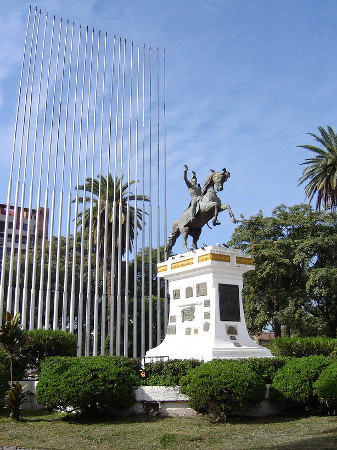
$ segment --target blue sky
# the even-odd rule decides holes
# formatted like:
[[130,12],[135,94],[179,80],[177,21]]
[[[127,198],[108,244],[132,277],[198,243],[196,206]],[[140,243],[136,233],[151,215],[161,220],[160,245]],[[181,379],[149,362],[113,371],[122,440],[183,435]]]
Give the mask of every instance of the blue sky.
[[[225,166],[232,174],[220,196],[224,203],[230,203],[236,215],[250,216],[262,210],[266,216],[279,204],[293,205],[305,201],[303,186],[298,187],[297,183],[302,171],[300,164],[309,154],[297,145],[314,143],[308,132],[317,132],[317,127],[329,125],[336,129],[337,97],[337,35],[336,28],[337,2],[333,0],[113,0],[41,0],[36,6],[45,12],[132,40],[137,45],[145,44],[167,49],[167,108],[168,216],[169,223],[178,217],[190,200],[182,178],[182,170],[185,163],[195,170],[202,184],[210,168],[220,170]],[[0,162],[2,169],[0,184],[0,202],[6,202],[7,187],[25,23],[30,2],[25,0],[2,0],[0,15],[0,135],[1,139]],[[200,239],[207,244],[228,241],[234,228],[224,212],[220,219],[223,225],[212,231],[206,229]]]

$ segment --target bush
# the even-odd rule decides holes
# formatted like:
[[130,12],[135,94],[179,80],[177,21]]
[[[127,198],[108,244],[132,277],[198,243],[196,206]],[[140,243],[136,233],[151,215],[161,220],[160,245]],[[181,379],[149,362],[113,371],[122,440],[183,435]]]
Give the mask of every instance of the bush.
[[337,410],[337,362],[335,362],[322,371],[317,380],[314,382],[313,387],[314,392],[319,398],[325,402],[329,410],[335,414]]
[[[20,380],[24,377],[26,369],[26,362],[24,358],[23,358],[19,355],[14,355],[13,358],[13,376],[14,380]],[[0,366],[2,365],[6,367],[9,373],[9,359],[7,354],[5,350],[0,346]]]
[[318,399],[313,389],[313,384],[317,379],[323,370],[331,363],[332,359],[324,356],[311,356],[309,357],[297,358],[288,362],[283,368],[279,369],[274,378],[271,391],[272,398],[279,401],[283,400],[291,407],[313,409],[318,408]]
[[274,339],[271,346],[269,347],[273,355],[287,357],[287,356],[299,358],[316,355],[323,355],[327,356],[332,354],[333,355],[337,353],[337,339],[325,337],[316,337],[294,338],[281,338],[279,337]]
[[78,410],[85,414],[110,411],[114,409],[122,409],[131,405],[134,401],[134,387],[139,384],[139,379],[127,358],[121,357],[84,357],[80,358],[50,358],[42,363],[39,381],[37,386],[36,397],[38,403],[45,404],[51,408],[59,408],[65,410],[71,409]]
[[215,360],[208,363],[203,364],[189,372],[186,376],[181,379],[181,391],[190,397],[189,403],[192,408],[199,412],[208,414],[218,417],[225,417],[233,412],[235,409],[247,407],[260,401],[265,397],[266,387],[262,378],[243,364],[238,361],[223,361]]
[[[0,399],[3,399],[5,395],[6,391],[8,391],[9,387],[10,376],[9,369],[6,365],[1,362],[0,363]],[[0,404],[1,406],[1,402]]]
[[28,368],[34,369],[39,367],[42,359],[48,356],[76,356],[77,352],[77,339],[75,335],[61,330],[52,330],[34,329],[26,332],[28,338],[26,343],[21,352],[22,356],[25,360]]
[[239,361],[247,365],[248,368],[263,378],[264,382],[268,384],[271,384],[274,377],[279,369],[283,367],[290,358],[286,358],[277,357],[273,358],[252,358],[240,360]]
[[187,360],[177,360],[161,361],[153,363],[149,363],[145,364],[145,369],[146,379],[141,383],[150,386],[176,386],[180,384],[180,379],[193,369],[201,364],[200,360],[189,359]]

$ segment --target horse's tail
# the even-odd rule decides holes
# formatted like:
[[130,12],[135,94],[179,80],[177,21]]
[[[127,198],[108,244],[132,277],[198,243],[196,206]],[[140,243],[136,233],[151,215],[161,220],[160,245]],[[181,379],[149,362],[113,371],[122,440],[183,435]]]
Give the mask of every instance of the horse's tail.
[[168,239],[166,247],[166,251],[168,256],[170,255],[172,249],[175,244],[176,241],[180,234],[179,226],[178,225],[178,221],[175,221],[172,225],[171,233]]

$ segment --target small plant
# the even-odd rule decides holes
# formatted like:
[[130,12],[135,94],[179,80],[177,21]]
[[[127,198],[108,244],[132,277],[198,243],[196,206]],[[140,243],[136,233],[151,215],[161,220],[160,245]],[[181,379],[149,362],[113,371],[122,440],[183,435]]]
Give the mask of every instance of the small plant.
[[26,388],[17,381],[6,393],[4,401],[5,408],[7,408],[11,411],[9,416],[14,420],[18,421],[22,421],[21,414],[21,408],[24,403],[27,402],[27,396],[28,392],[23,390]]
[[181,391],[190,397],[189,405],[198,412],[209,414],[218,420],[226,419],[228,415],[232,414],[234,410],[243,408],[263,400],[266,390],[266,386],[262,378],[243,364],[237,361],[221,361],[215,360],[211,362],[203,364],[189,372],[186,376],[181,379]]
[[4,402],[6,407],[11,410],[11,417],[15,420],[20,420],[20,413],[21,407],[24,402],[27,393],[23,392],[23,388],[17,381],[14,386],[13,375],[13,359],[15,354],[19,353],[21,349],[24,345],[27,339],[26,335],[22,329],[20,323],[20,316],[18,312],[14,317],[8,312],[6,311],[5,322],[0,329],[0,343],[1,345],[7,353],[10,365],[10,384],[11,388],[6,392],[6,396]]
[[26,333],[22,329],[20,323],[20,315],[18,312],[14,317],[7,311],[5,317],[5,322],[0,329],[0,344],[6,352],[9,360],[10,366],[10,383],[13,387],[13,359],[16,354],[20,352],[21,349],[24,345],[26,343],[27,337]]

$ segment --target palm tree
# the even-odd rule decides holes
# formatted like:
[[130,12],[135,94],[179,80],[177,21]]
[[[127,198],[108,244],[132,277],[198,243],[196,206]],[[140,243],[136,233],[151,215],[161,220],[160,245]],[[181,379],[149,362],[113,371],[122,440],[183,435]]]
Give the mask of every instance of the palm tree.
[[79,203],[85,203],[90,206],[84,211],[84,219],[81,211],[77,216],[77,227],[83,226],[88,233],[91,221],[91,227],[92,241],[101,258],[105,257],[107,262],[107,279],[109,287],[111,262],[114,248],[116,256],[125,254],[128,245],[130,251],[131,250],[135,236],[138,230],[142,230],[142,223],[143,211],[131,205],[130,202],[137,200],[139,202],[149,201],[148,197],[144,195],[135,195],[130,192],[130,186],[136,182],[134,181],[127,182],[123,184],[123,176],[115,178],[109,173],[106,177],[98,174],[97,178],[86,178],[84,185],[79,185],[76,189],[84,192],[84,196],[77,199]]
[[307,182],[305,189],[306,196],[310,203],[317,193],[316,205],[316,209],[320,210],[322,206],[326,210],[335,210],[337,207],[337,136],[332,127],[328,126],[326,131],[323,127],[318,127],[321,136],[311,133],[307,133],[311,136],[322,146],[304,145],[298,146],[313,151],[314,155],[310,158],[306,158],[303,164],[308,166],[303,170],[303,173],[299,180],[299,184]]

